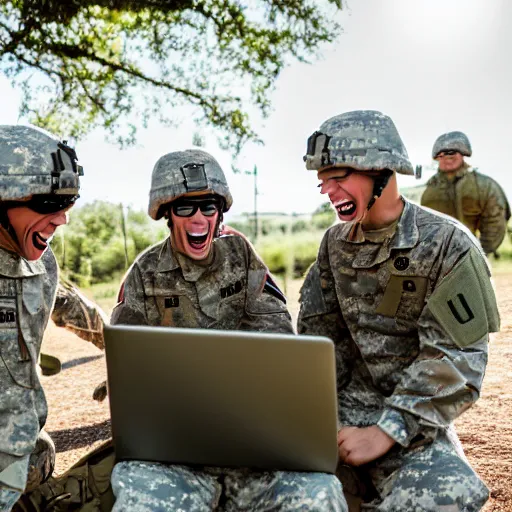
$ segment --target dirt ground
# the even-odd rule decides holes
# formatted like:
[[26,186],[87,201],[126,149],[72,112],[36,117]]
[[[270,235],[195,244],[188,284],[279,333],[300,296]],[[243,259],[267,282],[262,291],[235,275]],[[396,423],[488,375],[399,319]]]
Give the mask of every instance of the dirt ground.
[[[500,273],[495,277],[502,322],[502,331],[491,339],[490,357],[481,399],[455,423],[468,458],[475,469],[491,489],[491,497],[484,509],[485,512],[512,512],[512,347],[510,340],[512,333],[512,273]],[[56,473],[62,473],[90,449],[99,445],[110,436],[108,400],[102,403],[95,402],[91,397],[95,386],[105,379],[105,366],[102,352],[63,329],[57,328],[52,324],[46,334],[43,347],[44,351],[60,358],[63,364],[63,371],[57,376],[42,378],[49,405],[49,415],[46,428],[56,443],[57,451]],[[287,289],[291,312],[296,314],[296,300],[299,283],[292,283]]]

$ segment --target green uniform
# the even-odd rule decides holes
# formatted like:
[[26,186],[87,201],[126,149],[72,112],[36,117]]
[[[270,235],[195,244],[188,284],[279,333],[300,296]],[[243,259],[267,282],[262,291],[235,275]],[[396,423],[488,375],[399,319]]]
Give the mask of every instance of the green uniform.
[[446,173],[439,171],[428,181],[421,199],[422,205],[455,218],[464,224],[473,234],[478,235],[483,249],[486,254],[495,252],[502,242],[507,230],[507,223],[510,216],[510,208],[506,197],[502,189],[495,180],[474,170],[462,167],[451,180]]

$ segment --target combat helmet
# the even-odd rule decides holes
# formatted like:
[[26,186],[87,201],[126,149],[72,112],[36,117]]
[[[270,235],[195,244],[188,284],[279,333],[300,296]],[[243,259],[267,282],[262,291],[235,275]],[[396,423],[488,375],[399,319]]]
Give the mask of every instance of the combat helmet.
[[437,138],[433,146],[432,153],[432,158],[435,159],[440,152],[451,150],[456,151],[465,156],[470,157],[472,154],[472,150],[470,142],[467,136],[462,132],[458,131],[454,131],[443,134]]
[[415,175],[404,145],[392,120],[381,112],[369,110],[361,110],[344,113],[330,118],[321,125],[319,130],[313,133],[308,139],[307,152],[304,158],[308,170],[320,170],[327,167],[340,167],[351,168],[358,172],[370,171],[389,170],[408,175]]
[[65,141],[61,142],[49,133],[32,127],[13,125],[0,125],[0,202],[23,202],[31,200],[35,196],[70,196],[76,198],[80,187],[79,176],[83,176],[83,169],[78,163],[76,153]]
[[379,198],[394,172],[409,175],[415,175],[404,145],[392,120],[381,112],[369,110],[361,110],[344,113],[330,118],[321,125],[319,130],[315,132],[309,137],[307,145],[307,154],[303,157],[306,164],[306,169],[321,171],[336,167],[347,168],[357,172],[373,172],[378,171],[378,175],[373,177],[374,184],[372,198],[366,207],[368,211]]
[[163,206],[187,194],[194,192],[203,192],[218,195],[223,199],[222,211],[227,212],[231,206],[233,201],[225,176],[219,164],[211,155],[204,151],[196,149],[174,152],[164,155],[158,160],[153,169],[148,211],[150,217],[158,221],[164,214]]

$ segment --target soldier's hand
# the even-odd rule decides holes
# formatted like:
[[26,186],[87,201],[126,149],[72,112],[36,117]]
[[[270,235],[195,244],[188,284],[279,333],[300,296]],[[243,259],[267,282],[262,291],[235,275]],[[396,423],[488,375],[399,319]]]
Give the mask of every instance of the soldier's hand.
[[358,466],[372,461],[383,455],[389,451],[396,442],[376,425],[368,427],[344,427],[339,430],[338,435],[338,449],[341,462],[354,466]]
[[93,399],[100,402],[104,401],[108,393],[107,390],[107,383],[108,382],[104,381],[96,387],[93,393]]

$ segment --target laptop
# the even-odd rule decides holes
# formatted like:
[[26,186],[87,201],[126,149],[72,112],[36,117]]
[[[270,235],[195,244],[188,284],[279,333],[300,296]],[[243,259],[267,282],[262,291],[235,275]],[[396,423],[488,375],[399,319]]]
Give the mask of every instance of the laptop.
[[334,347],[331,340],[324,337],[248,332],[118,325],[105,327],[104,332],[113,439],[117,459],[156,461],[173,464],[250,468],[272,470],[335,472],[338,459],[337,440],[337,406]]

